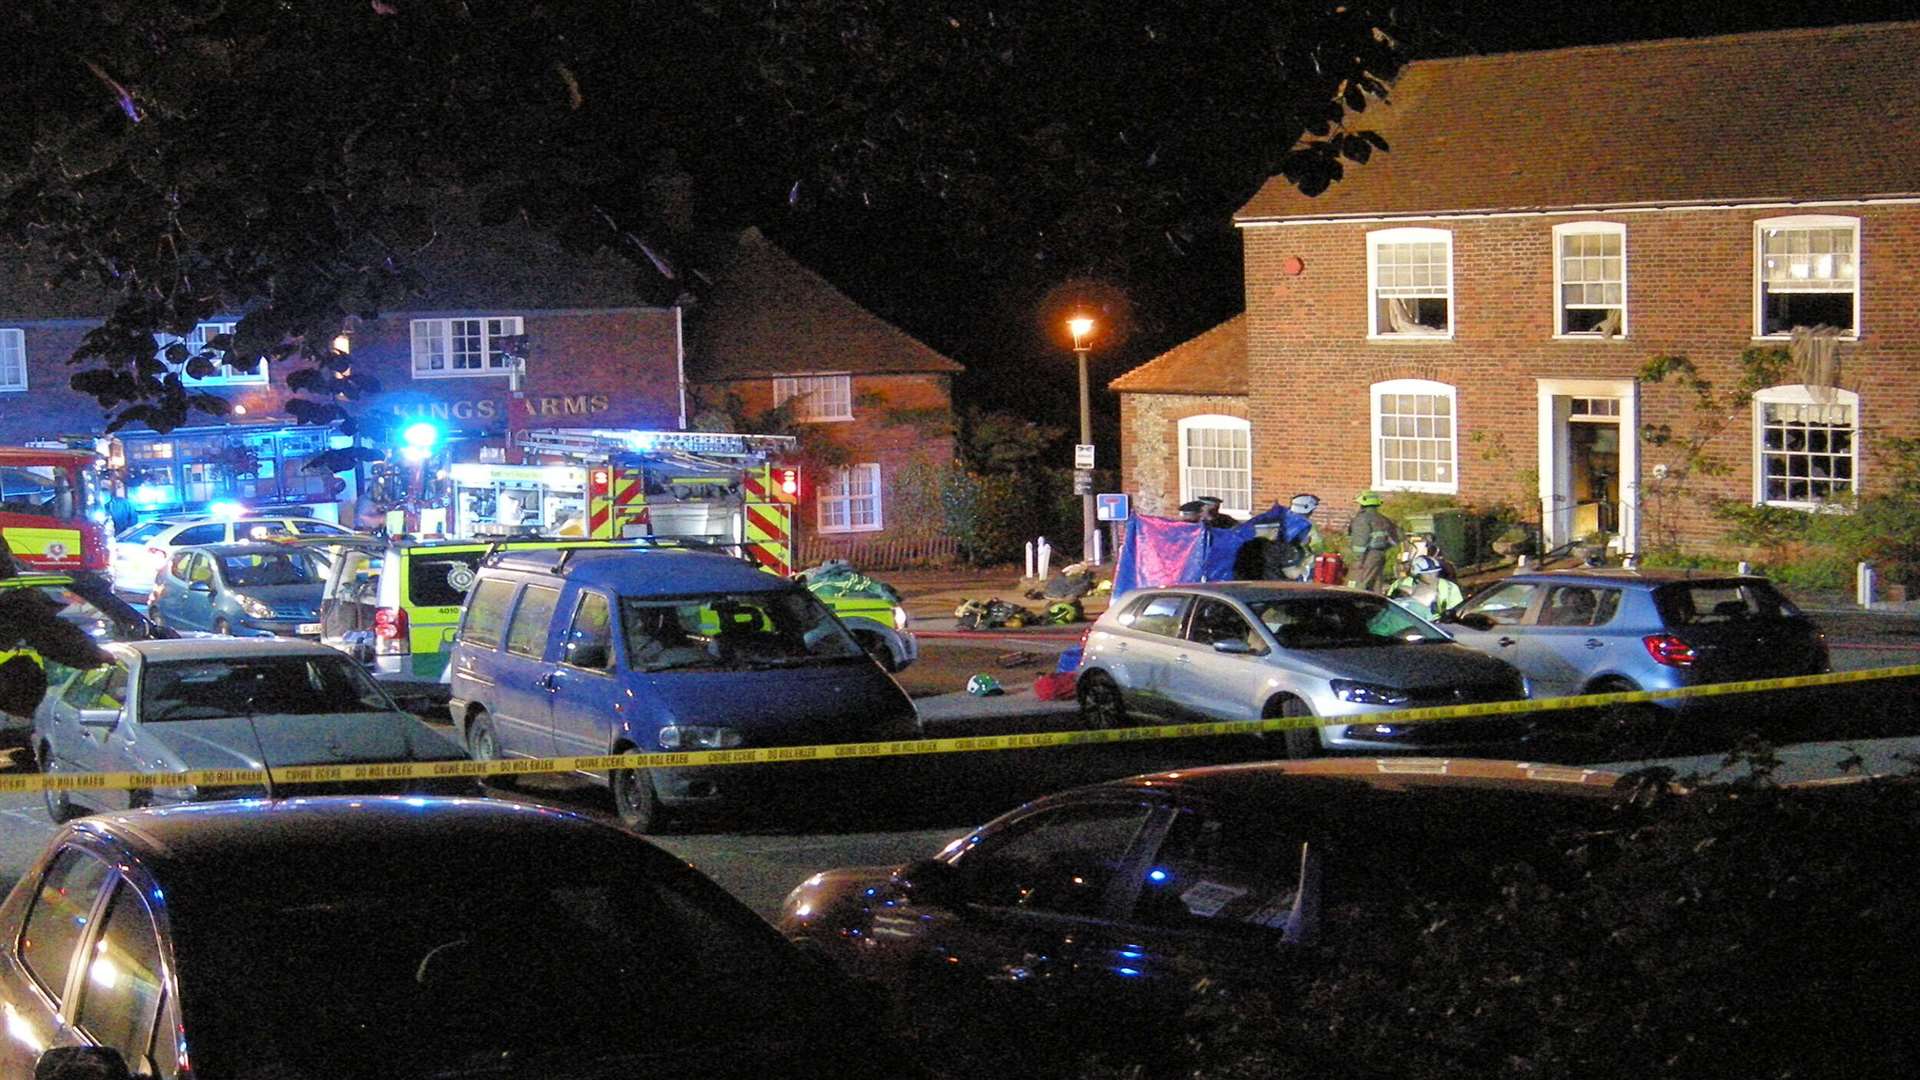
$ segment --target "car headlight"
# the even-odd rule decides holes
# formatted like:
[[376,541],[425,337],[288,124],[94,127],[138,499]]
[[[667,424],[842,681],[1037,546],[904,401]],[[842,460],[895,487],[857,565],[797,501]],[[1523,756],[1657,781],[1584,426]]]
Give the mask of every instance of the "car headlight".
[[247,614],[256,618],[270,618],[273,614],[273,610],[269,605],[255,598],[244,596],[236,596],[235,598],[242,610]]
[[1411,697],[1406,690],[1343,679],[1333,679],[1330,685],[1335,695],[1342,700],[1354,703],[1391,706],[1407,704]]
[[894,629],[904,631],[910,626],[910,616],[902,606],[895,605],[892,609],[892,616]]
[[667,725],[659,730],[659,744],[663,750],[708,750],[732,748],[742,746],[745,740],[738,730],[726,727],[685,725]]

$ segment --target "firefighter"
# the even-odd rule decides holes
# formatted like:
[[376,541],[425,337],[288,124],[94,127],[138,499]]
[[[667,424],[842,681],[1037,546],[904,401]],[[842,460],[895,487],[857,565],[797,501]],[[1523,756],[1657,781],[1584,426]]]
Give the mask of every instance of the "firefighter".
[[1355,568],[1348,585],[1374,592],[1382,592],[1385,582],[1387,555],[1401,544],[1401,536],[1397,525],[1380,511],[1382,498],[1369,489],[1360,493],[1355,500],[1360,509],[1349,524],[1349,548]]
[[1438,618],[1461,603],[1464,597],[1460,587],[1444,575],[1444,565],[1437,556],[1422,554],[1413,559],[1406,576],[1399,578],[1388,587],[1387,596],[1414,613],[1428,619]]

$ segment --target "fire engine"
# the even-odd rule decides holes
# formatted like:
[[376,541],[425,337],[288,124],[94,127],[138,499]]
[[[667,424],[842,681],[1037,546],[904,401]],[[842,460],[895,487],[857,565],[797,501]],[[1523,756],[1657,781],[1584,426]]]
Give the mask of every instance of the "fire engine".
[[30,570],[68,572],[106,572],[109,566],[109,540],[104,513],[96,513],[104,501],[97,478],[96,455],[87,451],[26,447],[0,447],[0,533],[16,560]]
[[609,429],[555,429],[514,432],[507,452],[521,461],[456,463],[448,468],[451,489],[447,531],[453,537],[509,539],[521,535],[607,539],[654,537],[690,540],[736,549],[782,577],[793,573],[792,517],[799,495],[799,470],[779,460],[795,451],[796,440],[789,436]]

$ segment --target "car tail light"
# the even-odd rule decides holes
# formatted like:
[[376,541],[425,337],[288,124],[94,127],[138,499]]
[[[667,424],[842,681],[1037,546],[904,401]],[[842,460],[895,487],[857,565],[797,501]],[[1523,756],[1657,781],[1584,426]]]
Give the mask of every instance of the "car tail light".
[[1648,652],[1654,661],[1665,666],[1682,667],[1691,667],[1697,658],[1694,649],[1680,638],[1670,635],[1651,635],[1644,638],[1643,642]]
[[148,554],[156,559],[163,561],[167,558],[168,552],[163,548],[150,546],[146,550]]
[[373,624],[376,654],[384,655],[411,654],[408,618],[404,609],[382,607],[375,610]]

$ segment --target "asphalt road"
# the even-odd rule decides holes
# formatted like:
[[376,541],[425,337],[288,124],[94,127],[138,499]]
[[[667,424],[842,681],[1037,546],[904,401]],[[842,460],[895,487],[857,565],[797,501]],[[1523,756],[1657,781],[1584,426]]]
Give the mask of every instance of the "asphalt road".
[[[811,776],[795,765],[792,783],[769,795],[750,815],[690,823],[657,841],[700,868],[764,916],[773,916],[786,892],[814,871],[834,866],[894,864],[930,854],[953,837],[1023,800],[1078,783],[1212,761],[1257,759],[1269,754],[1258,739],[1242,737],[890,759],[845,764]],[[1903,771],[1902,755],[1920,755],[1919,683],[1871,683],[1753,702],[1739,717],[1766,721],[1783,761],[1781,780],[1840,775],[1845,760],[1858,755],[1869,770]],[[1844,613],[1819,615],[1830,634],[1836,668],[1844,670],[1920,663],[1920,620]],[[11,887],[52,831],[38,796],[0,796],[0,887]],[[604,816],[612,810],[603,790],[591,785],[554,778],[530,778],[498,797],[534,799]],[[1649,763],[1613,761],[1602,748],[1576,744],[1516,746],[1510,757],[1623,768]],[[1715,773],[1726,759],[1724,744],[1688,747],[1658,761],[1683,775]],[[1072,716],[1029,720],[1031,727],[1071,728]],[[25,768],[23,751],[15,751],[9,769]]]

